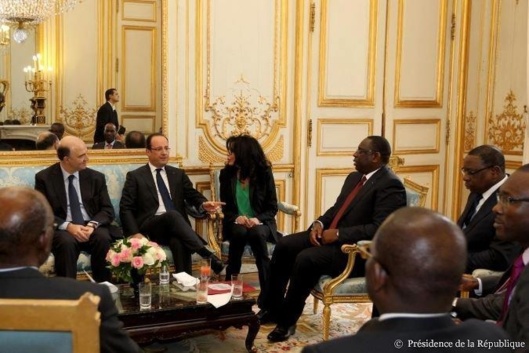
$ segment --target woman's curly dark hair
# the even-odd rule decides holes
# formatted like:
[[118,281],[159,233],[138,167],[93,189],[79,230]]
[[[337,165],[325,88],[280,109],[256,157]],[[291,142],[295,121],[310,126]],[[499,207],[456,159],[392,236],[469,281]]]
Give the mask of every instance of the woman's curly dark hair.
[[255,180],[267,170],[272,165],[266,157],[262,148],[258,141],[253,137],[249,135],[230,136],[226,141],[227,150],[235,155],[235,163],[234,167],[239,171],[239,180],[244,180],[248,178],[251,180]]

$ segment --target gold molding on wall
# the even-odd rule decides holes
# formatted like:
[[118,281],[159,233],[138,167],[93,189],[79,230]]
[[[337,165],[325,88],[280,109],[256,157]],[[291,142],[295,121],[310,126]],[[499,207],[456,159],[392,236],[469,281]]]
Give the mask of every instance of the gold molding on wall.
[[[121,12],[122,16],[121,17],[123,21],[129,21],[148,22],[152,22],[156,23],[157,21],[157,1],[149,1],[141,0],[143,1],[133,0],[123,0],[121,8]],[[150,19],[127,17],[125,15],[125,5],[130,3],[135,3],[143,5],[151,5],[153,9],[151,11],[154,17]]]
[[121,112],[156,112],[157,107],[156,102],[156,93],[158,84],[156,74],[157,57],[156,52],[156,48],[158,47],[157,32],[156,27],[151,27],[127,25],[123,25],[121,28],[122,45],[121,62],[121,67],[120,71],[121,75],[121,82],[126,82],[125,76],[127,67],[126,52],[127,45],[126,36],[127,31],[133,31],[150,32],[151,36],[151,46],[150,50],[151,56],[150,75],[151,73],[150,92],[150,106],[138,106],[127,104],[127,94],[126,87],[122,87],[121,97],[122,95],[122,105]]
[[398,5],[397,45],[395,74],[394,105],[398,108],[433,108],[442,107],[443,102],[445,50],[446,46],[446,29],[447,25],[446,21],[447,13],[448,1],[440,1],[441,11],[441,15],[439,19],[439,30],[437,50],[438,55],[437,68],[436,97],[432,100],[411,100],[401,99],[400,94],[401,69],[402,63],[402,50],[405,0],[399,0]]
[[[211,73],[211,0],[196,0],[196,22],[195,26],[196,38],[195,66],[196,70],[196,105],[197,125],[204,133],[204,137],[211,149],[208,153],[224,154],[224,144],[226,137],[217,135],[213,128],[211,119],[204,114],[212,111],[209,103],[223,97],[214,97],[210,96]],[[272,125],[270,131],[260,142],[265,151],[278,140],[279,129],[286,125],[286,103],[287,77],[286,73],[287,67],[287,46],[288,2],[275,0],[275,10],[273,59],[274,63],[273,91],[271,95],[273,101],[268,103],[276,106],[277,116],[272,119]],[[203,40],[205,36],[206,42],[205,50],[206,66],[206,75],[204,83],[204,72],[203,63],[204,55]],[[204,26],[203,14],[202,16],[205,1],[206,22]],[[204,28],[207,30],[204,36]]]
[[351,150],[347,150],[328,152],[323,150],[321,144],[323,139],[322,132],[323,125],[367,125],[368,131],[367,137],[373,134],[373,119],[365,118],[367,119],[348,119],[338,118],[334,119],[330,118],[321,118],[317,120],[316,156],[351,156],[356,150],[357,146],[351,146]]
[[523,113],[521,111],[518,115],[516,103],[516,96],[511,89],[506,95],[504,108],[502,112],[489,119],[488,139],[493,144],[502,149],[504,154],[518,155],[522,155],[525,137],[526,124]]
[[[205,139],[203,136],[199,136],[198,140],[199,142],[199,160],[206,163],[220,163],[225,162],[226,158],[226,147],[223,148],[222,154],[217,153]],[[267,158],[272,162],[276,162],[280,161],[283,157],[284,149],[284,137],[279,135],[279,139],[275,145],[271,146],[270,150],[266,150],[264,151]]]
[[465,129],[464,138],[464,150],[465,152],[475,147],[476,135],[477,117],[472,110],[464,118],[464,131]]
[[435,147],[430,149],[400,149],[395,147],[392,154],[422,154],[439,153],[440,149],[441,129],[441,119],[395,119],[393,122],[394,125],[393,130],[393,140],[395,145],[398,140],[397,133],[397,126],[410,124],[415,125],[435,125],[436,130],[436,134]]
[[320,32],[319,63],[319,68],[318,105],[322,107],[370,107],[374,106],[375,75],[376,57],[377,21],[378,0],[370,0],[369,19],[369,39],[367,63],[367,95],[365,99],[337,99],[325,97],[327,57],[327,30],[328,8],[329,0],[321,0]]
[[[324,177],[329,176],[344,176],[344,178],[352,172],[351,168],[316,168],[315,188],[316,187],[314,200],[323,200],[323,190],[322,181]],[[314,212],[313,219],[315,219],[321,215],[323,211],[327,211],[321,209],[321,203],[316,203],[314,208]],[[333,195],[338,198],[338,193],[337,195]]]

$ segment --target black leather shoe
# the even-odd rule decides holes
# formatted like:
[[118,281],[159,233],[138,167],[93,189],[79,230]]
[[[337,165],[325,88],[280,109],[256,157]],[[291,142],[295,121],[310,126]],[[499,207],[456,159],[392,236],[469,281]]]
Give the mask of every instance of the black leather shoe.
[[212,254],[210,257],[211,261],[211,267],[215,274],[219,274],[223,270],[225,266],[222,261],[221,259]]
[[296,328],[296,324],[289,327],[283,327],[278,325],[273,331],[268,334],[267,339],[272,342],[278,342],[285,341],[291,336],[295,333]]
[[277,323],[276,316],[269,311],[264,309],[262,309],[256,314],[261,325],[264,325],[270,323]]

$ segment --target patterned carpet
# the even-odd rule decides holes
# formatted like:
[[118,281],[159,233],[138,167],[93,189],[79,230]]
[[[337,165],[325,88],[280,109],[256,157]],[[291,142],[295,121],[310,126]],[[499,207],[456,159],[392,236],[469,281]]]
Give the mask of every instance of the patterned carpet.
[[[319,303],[318,312],[313,315],[313,299],[311,295],[307,301],[303,314],[298,322],[296,333],[287,342],[269,343],[265,336],[276,326],[271,324],[262,326],[255,341],[258,352],[277,353],[291,352],[298,353],[305,345],[320,342],[322,338],[322,309],[323,305]],[[210,334],[199,336],[168,344],[161,345],[157,344],[147,347],[147,352],[188,353],[222,353],[227,352],[242,353],[246,352],[244,342],[247,332],[247,326],[241,329],[231,328],[223,332],[214,332]],[[362,324],[371,317],[371,304],[336,304],[331,307],[332,311],[330,331],[331,338],[351,334],[357,331]],[[258,286],[255,276],[250,275],[244,276],[251,285]],[[258,311],[258,307],[254,305],[254,311]],[[252,270],[248,268],[244,272]]]

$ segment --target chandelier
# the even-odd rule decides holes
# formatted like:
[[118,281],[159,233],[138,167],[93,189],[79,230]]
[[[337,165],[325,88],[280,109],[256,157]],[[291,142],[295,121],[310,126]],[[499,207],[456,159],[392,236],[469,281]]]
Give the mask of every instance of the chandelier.
[[78,3],[82,0],[0,0],[0,21],[14,28],[12,37],[17,43],[21,43],[27,39],[28,35],[28,30],[51,17],[55,15],[60,14],[73,8]]

